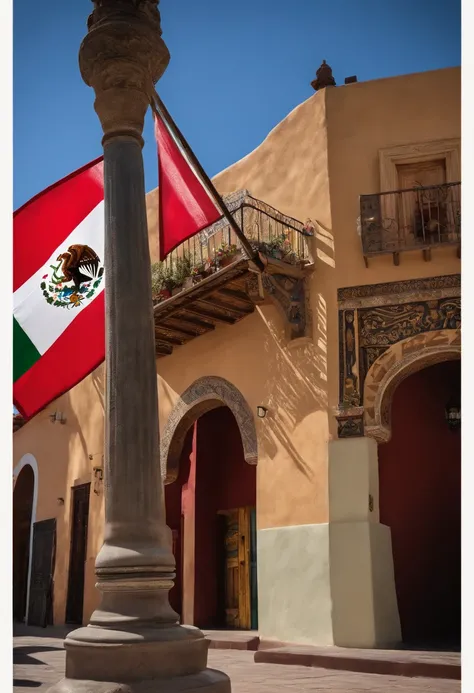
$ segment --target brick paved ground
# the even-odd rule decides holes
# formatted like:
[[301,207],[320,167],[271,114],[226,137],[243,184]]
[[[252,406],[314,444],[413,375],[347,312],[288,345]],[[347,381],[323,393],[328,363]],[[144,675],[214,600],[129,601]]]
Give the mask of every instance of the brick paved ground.
[[[336,693],[392,693],[459,693],[461,689],[460,682],[449,680],[396,677],[324,670],[306,667],[265,664],[255,664],[253,660],[254,652],[211,649],[209,653],[209,665],[226,672],[231,677],[233,693],[302,693],[314,691],[326,691]],[[63,676],[65,655],[60,637],[48,637],[46,631],[43,637],[21,636],[14,637],[14,693],[46,692],[50,686]]]

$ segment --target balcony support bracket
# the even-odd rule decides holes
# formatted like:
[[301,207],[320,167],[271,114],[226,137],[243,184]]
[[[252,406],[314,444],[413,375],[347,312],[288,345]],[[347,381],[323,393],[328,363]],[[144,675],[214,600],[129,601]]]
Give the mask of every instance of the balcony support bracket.
[[269,297],[279,310],[285,319],[288,339],[292,340],[306,336],[308,324],[307,295],[306,281],[304,277],[302,278],[289,277],[282,274],[272,274],[264,273],[262,276],[262,284]]

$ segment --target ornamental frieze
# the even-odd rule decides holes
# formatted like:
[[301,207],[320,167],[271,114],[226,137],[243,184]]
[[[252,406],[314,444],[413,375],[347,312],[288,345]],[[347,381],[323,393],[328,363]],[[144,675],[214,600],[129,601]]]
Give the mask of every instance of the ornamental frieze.
[[460,297],[379,307],[359,310],[359,341],[360,347],[381,346],[388,346],[409,337],[428,331],[444,329],[458,329],[461,325],[461,301]]
[[[365,378],[372,365],[393,345],[410,337],[429,332],[443,330],[458,330],[461,325],[460,275],[448,275],[439,277],[346,288],[338,290],[339,310],[339,389],[340,409],[348,411],[365,405],[363,398]],[[339,421],[339,437],[363,436],[359,416],[356,421]]]

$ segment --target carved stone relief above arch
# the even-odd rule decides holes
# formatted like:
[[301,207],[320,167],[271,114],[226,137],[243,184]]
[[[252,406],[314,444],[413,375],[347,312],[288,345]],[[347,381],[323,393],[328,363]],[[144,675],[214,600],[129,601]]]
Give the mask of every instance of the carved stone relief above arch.
[[365,435],[374,438],[379,442],[387,442],[391,436],[391,422],[390,418],[392,398],[397,387],[405,378],[422,369],[441,362],[461,358],[461,339],[460,330],[452,330],[448,329],[424,333],[406,339],[391,346],[374,362],[366,376],[364,390],[364,423]]
[[364,436],[364,411],[367,407],[365,382],[372,367],[385,354],[393,354],[393,347],[411,338],[437,334],[445,331],[455,333],[461,326],[460,274],[454,274],[427,278],[343,288],[338,290],[339,318],[339,404],[336,414],[338,422],[338,436],[342,438]]
[[220,377],[212,376],[205,376],[195,381],[181,396],[171,413],[166,424],[161,437],[160,457],[161,461],[161,473],[166,485],[176,480],[179,472],[179,463],[185,437],[189,429],[198,418],[209,411],[222,406],[227,406],[232,412],[236,420],[241,436],[245,461],[249,464],[256,465],[258,457],[257,437],[254,419],[251,409],[240,391],[228,381]]

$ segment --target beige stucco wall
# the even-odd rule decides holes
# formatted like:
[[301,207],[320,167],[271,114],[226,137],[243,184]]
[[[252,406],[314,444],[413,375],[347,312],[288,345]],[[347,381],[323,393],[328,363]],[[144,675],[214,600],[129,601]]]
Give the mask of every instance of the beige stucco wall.
[[[72,515],[71,499],[73,486],[91,482],[91,488],[95,487],[91,468],[102,465],[104,419],[103,412],[104,370],[103,365],[72,390],[58,399],[13,435],[13,471],[24,455],[30,453],[35,457],[38,467],[38,493],[36,521],[57,518],[57,543],[54,582],[54,621],[63,624],[65,615]],[[84,618],[88,619],[98,602],[98,594],[95,588],[94,561],[102,542],[103,520],[103,492],[98,495],[91,491],[88,530],[87,558],[85,571]],[[63,413],[67,423],[51,423],[49,415],[57,411]],[[60,504],[59,498],[64,498],[64,504]]]
[[[333,299],[337,288],[384,282],[392,282],[460,272],[461,266],[454,248],[433,249],[431,262],[425,262],[420,251],[401,254],[400,265],[395,267],[391,255],[370,258],[368,269],[364,264],[360,240],[356,228],[356,221],[359,215],[359,195],[380,192],[379,149],[461,137],[461,72],[459,67],[353,84],[325,90],[328,131],[328,161],[332,226],[331,231],[334,241]],[[336,406],[338,401],[338,359],[328,361],[330,407]],[[334,354],[337,337],[331,321],[328,331],[328,341]]]
[[[297,527],[311,526],[313,558],[321,564],[302,591],[318,588],[318,598],[333,615],[333,623],[323,621],[313,640],[346,642],[352,636],[327,599],[345,604],[347,625],[353,615],[344,599],[346,586],[325,566],[325,560],[352,575],[346,559],[356,545],[372,567],[365,577],[360,569],[361,591],[366,590],[364,637],[390,640],[395,631],[392,597],[383,592],[391,574],[390,535],[372,518],[365,517],[368,489],[377,497],[373,454],[354,468],[333,454],[328,468],[328,442],[336,435],[333,408],[338,403],[338,358],[337,289],[344,286],[400,280],[460,272],[460,263],[452,249],[433,250],[432,262],[425,262],[419,253],[402,254],[400,267],[393,266],[391,256],[372,259],[366,269],[356,228],[359,195],[380,191],[378,152],[382,147],[460,137],[460,69],[451,69],[326,89],[310,97],[277,126],[256,150],[214,178],[217,188],[224,193],[247,187],[254,196],[299,219],[313,218],[318,226],[312,249],[316,268],[311,280],[312,338],[289,346],[285,340],[283,319],[271,304],[258,307],[255,313],[234,326],[218,326],[216,330],[176,349],[172,356],[157,360],[161,430],[181,393],[197,379],[208,374],[229,380],[242,394],[254,413],[259,449],[257,476],[257,518],[259,533],[259,572],[261,623],[266,636],[283,638],[282,623],[293,623],[288,632],[294,636],[295,611],[273,628],[279,617],[265,610],[265,603],[276,605],[294,589],[295,565],[285,529],[294,528],[287,536],[306,537]],[[25,453],[33,453],[39,464],[38,519],[58,518],[58,545],[55,581],[55,619],[63,621],[67,588],[71,510],[71,485],[91,480],[91,472],[103,450],[103,372],[101,368],[14,435],[14,467]],[[98,597],[93,587],[93,561],[102,540],[103,496],[91,496],[84,616],[87,621]],[[151,258],[157,259],[157,190],[147,196]],[[286,546],[289,552],[279,563],[287,567],[276,576],[272,564],[273,549]],[[50,424],[47,414],[58,409],[66,414],[67,424]],[[384,632],[376,614],[391,614],[392,632]],[[255,415],[258,404],[268,407],[267,417],[261,421]],[[65,497],[64,507],[57,504],[57,497]],[[88,454],[100,455],[90,462]],[[330,530],[337,521],[341,527]]]
[[[329,437],[329,422],[327,412],[327,306],[331,299],[331,285],[327,278],[332,269],[320,261],[311,282],[311,307],[313,315],[313,339],[291,349],[285,340],[283,323],[274,306],[263,306],[252,316],[229,328],[219,326],[216,331],[175,350],[172,356],[158,361],[157,367],[160,378],[160,421],[163,426],[178,395],[195,380],[204,375],[218,375],[225,378],[241,391],[255,414],[258,403],[270,409],[265,420],[256,420],[259,442],[257,498],[257,520],[259,528],[323,522],[327,519],[327,441]],[[259,148],[217,176],[213,181],[222,193],[247,188],[256,197],[299,219],[316,218],[326,227],[331,228],[327,152],[325,96],[323,91],[297,107],[284,121],[274,128]],[[156,228],[157,191],[148,194],[149,229]],[[313,243],[312,253],[327,251],[326,245],[319,238]]]
[[[317,221],[317,234],[312,247],[316,268],[311,284],[311,306],[313,314],[313,341],[295,352],[288,351],[282,339],[279,350],[298,372],[307,371],[307,382],[317,395],[311,422],[311,437],[299,439],[289,420],[286,432],[293,442],[293,451],[287,445],[284,455],[311,457],[310,470],[317,476],[326,466],[325,444],[335,433],[335,421],[332,412],[338,401],[339,363],[337,309],[337,288],[348,286],[400,280],[460,272],[460,262],[453,248],[434,250],[431,262],[425,262],[420,251],[402,254],[400,266],[395,266],[391,256],[372,258],[366,269],[356,228],[360,195],[380,191],[379,150],[387,147],[460,137],[460,69],[448,69],[326,89],[310,97],[275,128],[255,151],[217,176],[214,181],[219,190],[225,193],[247,187],[254,196],[299,219],[310,217]],[[186,354],[187,385],[200,376],[214,373],[199,354],[221,348],[225,332],[219,331],[176,350],[174,355],[157,363],[164,390],[166,381],[182,371]],[[267,516],[266,503],[262,500],[258,527],[299,524],[306,511],[295,512],[293,498],[281,499],[286,506]],[[236,328],[231,328],[225,353],[230,355],[228,369],[221,353],[218,366],[226,372],[220,373],[238,387],[243,377],[231,367],[234,356],[233,336]],[[250,376],[248,389],[240,389],[252,407],[260,389],[260,400],[269,386],[258,371],[265,364],[257,364],[256,378]],[[326,481],[319,480],[317,496],[302,506],[314,510],[303,521],[312,522],[325,514],[322,489]],[[292,485],[299,473],[295,464],[279,469],[276,484],[285,483]],[[148,195],[150,230],[156,226],[157,190]],[[294,401],[295,420],[306,418],[307,400],[299,396]],[[244,369],[253,374],[253,360],[245,359]],[[249,344],[238,347],[249,355],[255,350]],[[267,344],[262,353],[266,361],[271,353]],[[443,84],[443,100],[439,100],[439,82]],[[265,473],[266,484],[274,486]],[[262,453],[266,457],[263,439]]]
[[[325,393],[321,383],[321,374],[317,349],[313,344],[304,344],[296,351],[288,351],[285,344],[283,323],[274,306],[263,306],[250,316],[234,326],[223,326],[176,350],[171,358],[158,360],[160,413],[160,422],[163,429],[173,406],[181,393],[202,375],[219,376],[231,382],[244,396],[254,414],[257,432],[259,453],[257,472],[258,528],[326,521],[327,513],[326,465],[327,461],[327,422]],[[261,404],[268,408],[266,419],[257,419],[256,408]]]

